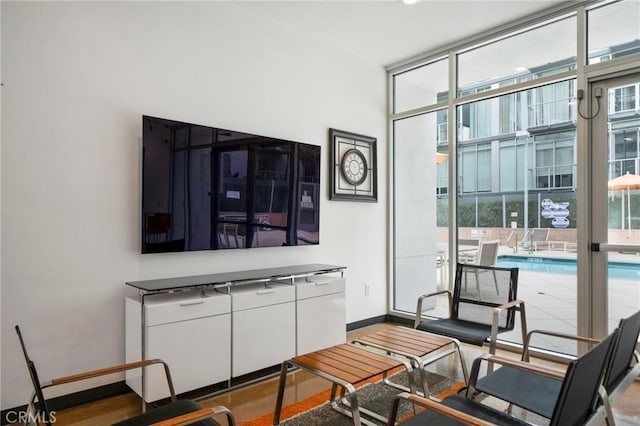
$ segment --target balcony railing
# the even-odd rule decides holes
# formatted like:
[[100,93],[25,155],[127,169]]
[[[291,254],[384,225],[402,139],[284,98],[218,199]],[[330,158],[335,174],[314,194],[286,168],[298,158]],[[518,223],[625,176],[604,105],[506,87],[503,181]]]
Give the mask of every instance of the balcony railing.
[[436,179],[436,195],[439,196],[447,196],[448,194],[448,177],[438,176]]
[[[529,189],[575,189],[576,175],[577,168],[575,164],[567,164],[569,165],[546,166],[530,169],[529,176]],[[621,176],[627,173],[640,174],[640,158],[615,160],[609,162],[609,180]],[[436,190],[436,195],[441,196],[448,195],[448,177],[437,177]]]
[[568,188],[575,189],[576,175],[576,165],[572,164],[566,164],[568,165],[545,166],[532,169],[533,178],[530,185],[530,189],[566,189]]
[[629,158],[631,159],[609,160],[609,180],[623,175],[627,173],[636,174],[640,174],[640,158]]
[[576,115],[575,104],[572,97],[565,97],[567,98],[556,99],[552,101],[535,104],[529,106],[528,123],[528,127],[535,127],[546,126],[563,123],[572,122],[576,121]]

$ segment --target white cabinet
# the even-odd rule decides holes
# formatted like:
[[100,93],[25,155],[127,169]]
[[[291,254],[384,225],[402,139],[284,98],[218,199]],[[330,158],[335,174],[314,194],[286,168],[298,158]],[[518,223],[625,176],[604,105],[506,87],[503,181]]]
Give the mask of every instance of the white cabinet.
[[295,287],[289,284],[273,283],[265,284],[252,284],[235,287],[231,289],[232,306],[232,377],[237,377],[264,368],[279,364],[295,355],[296,336],[295,309]]
[[345,279],[333,277],[326,275],[320,275],[309,278],[295,280],[297,293],[296,304],[296,321],[297,327],[296,336],[298,356],[299,355],[346,342],[345,295]]
[[[184,293],[153,295],[145,297],[144,310],[144,344],[145,350],[144,359],[160,358],[169,365],[176,393],[180,393],[228,380],[230,375],[231,359],[230,347],[231,343],[231,301],[229,295],[213,292],[203,295],[197,291]],[[126,355],[127,362],[142,360],[141,305],[139,298],[126,298],[126,324],[127,328]],[[145,401],[150,402],[169,396],[164,373],[160,366],[149,367],[145,374]],[[140,395],[142,394],[140,372],[135,371],[127,374],[127,384]]]
[[[140,296],[126,298],[126,362],[158,358],[163,360],[169,365],[176,393],[181,393],[225,381],[231,387],[231,379],[279,364],[293,356],[345,342],[345,279],[330,275],[344,271],[343,265],[307,264],[252,270],[127,282],[126,284],[136,289]],[[126,382],[138,395],[142,395],[142,377],[144,377],[144,400],[151,402],[169,396],[162,366],[154,366],[142,371],[126,372]]]

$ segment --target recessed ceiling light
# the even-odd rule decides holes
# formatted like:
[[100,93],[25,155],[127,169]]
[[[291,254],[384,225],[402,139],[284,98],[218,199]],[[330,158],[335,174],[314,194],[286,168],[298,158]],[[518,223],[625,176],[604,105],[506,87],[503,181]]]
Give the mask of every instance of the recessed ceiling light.
[[402,0],[402,4],[403,3],[407,5],[412,5],[417,3],[421,1],[422,0]]
[[520,67],[516,67],[515,70],[517,72],[522,72],[527,71],[527,68],[522,66],[518,66]]

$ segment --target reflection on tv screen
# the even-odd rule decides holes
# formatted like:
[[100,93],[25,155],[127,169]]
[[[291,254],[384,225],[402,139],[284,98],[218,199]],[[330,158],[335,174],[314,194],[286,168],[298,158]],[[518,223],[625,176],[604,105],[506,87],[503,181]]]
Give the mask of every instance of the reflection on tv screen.
[[165,119],[143,116],[142,253],[148,253],[283,246],[319,244],[319,219],[320,147],[313,145]]

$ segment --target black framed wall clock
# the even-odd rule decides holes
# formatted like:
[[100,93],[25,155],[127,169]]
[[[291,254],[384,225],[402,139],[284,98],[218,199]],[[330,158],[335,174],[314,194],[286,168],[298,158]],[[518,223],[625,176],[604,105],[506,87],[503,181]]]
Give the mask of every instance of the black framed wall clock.
[[330,200],[346,200],[372,202],[377,202],[377,169],[376,138],[334,129],[329,129],[330,150],[331,154],[330,189]]

